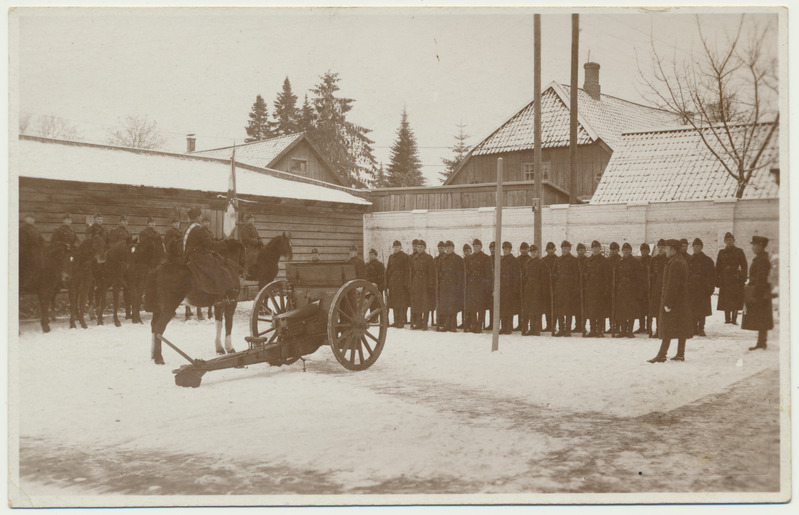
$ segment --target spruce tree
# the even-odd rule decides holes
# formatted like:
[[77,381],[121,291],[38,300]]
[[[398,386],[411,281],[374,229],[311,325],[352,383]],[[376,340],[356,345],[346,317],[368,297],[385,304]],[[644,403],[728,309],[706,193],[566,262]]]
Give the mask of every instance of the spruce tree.
[[470,137],[464,130],[466,126],[462,122],[456,126],[460,129],[455,137],[456,142],[451,148],[454,154],[452,159],[443,158],[442,160],[445,166],[445,170],[440,173],[442,180],[446,181],[467,155],[470,147],[466,144],[466,140]]
[[275,121],[270,123],[273,135],[279,135],[292,134],[298,132],[298,119],[299,113],[296,106],[297,96],[293,94],[290,82],[287,76],[284,81],[282,91],[278,94],[276,99],[273,104],[274,108],[273,113],[273,117]]
[[249,114],[249,122],[245,128],[249,137],[245,139],[245,142],[249,142],[265,140],[272,136],[269,126],[267,106],[261,95],[257,95],[256,99]]
[[417,186],[424,185],[425,180],[421,172],[421,162],[419,158],[416,140],[408,121],[406,109],[403,108],[400,125],[397,131],[397,137],[391,149],[390,162],[388,168],[388,186],[396,187]]
[[313,129],[315,122],[315,113],[306,93],[302,107],[299,109],[298,122],[298,131],[309,132]]

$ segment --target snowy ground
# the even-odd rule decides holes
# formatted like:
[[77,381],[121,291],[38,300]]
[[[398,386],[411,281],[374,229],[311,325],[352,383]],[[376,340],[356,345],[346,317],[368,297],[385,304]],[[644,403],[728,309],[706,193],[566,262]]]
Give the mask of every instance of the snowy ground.
[[[69,330],[63,320],[53,325],[53,333],[43,335],[37,324],[23,324],[18,347],[20,490],[34,504],[54,502],[48,496],[102,494],[100,504],[113,504],[116,495],[247,494],[491,494],[601,492],[758,492],[779,490],[779,330],[771,331],[768,351],[747,352],[756,335],[724,323],[720,313],[707,321],[707,337],[689,340],[685,363],[649,364],[660,343],[640,335],[634,339],[601,339],[501,336],[499,352],[490,352],[491,336],[389,329],[386,347],[376,364],[366,371],[349,372],[338,364],[326,346],[309,357],[305,374],[300,363],[278,368],[264,364],[207,373],[199,389],[176,387],[171,371],[186,362],[168,347],[163,350],[167,366],[156,366],[149,360],[149,326],[97,327]],[[174,320],[165,335],[193,357],[213,357],[214,323]],[[249,308],[241,306],[234,332],[234,345],[244,348]],[[280,496],[279,503],[303,503],[310,498]],[[164,496],[155,503],[173,503]]]

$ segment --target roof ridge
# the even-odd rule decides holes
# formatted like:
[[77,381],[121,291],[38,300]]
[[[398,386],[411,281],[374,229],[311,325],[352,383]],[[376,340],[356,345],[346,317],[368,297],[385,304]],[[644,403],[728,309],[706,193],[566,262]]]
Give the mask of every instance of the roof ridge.
[[[662,112],[668,114],[672,114],[668,110],[636,102],[613,95],[608,94],[600,92],[600,96],[603,96],[617,100],[625,103],[634,105],[656,111]],[[570,85],[561,83],[557,83],[562,86],[570,88]],[[591,95],[582,88],[578,87],[577,89],[585,93]]]
[[[655,127],[650,129],[625,131],[622,132],[622,136],[628,135],[639,134],[658,133],[688,131],[706,130],[714,127],[721,128],[725,127],[723,123],[712,125],[708,125],[696,128],[690,125],[684,125],[672,127],[660,128]],[[762,125],[766,126],[771,125],[775,122],[772,121],[762,121],[755,124],[743,123],[730,124],[726,127],[733,128],[747,127],[753,125]]]
[[298,137],[304,135],[306,131],[301,131],[301,132],[276,136],[262,140],[253,141],[244,143],[241,144],[215,148],[200,150],[196,150],[186,154],[196,154],[204,152],[208,152],[236,148],[238,149],[244,147],[267,142],[271,142],[281,138],[294,137]]

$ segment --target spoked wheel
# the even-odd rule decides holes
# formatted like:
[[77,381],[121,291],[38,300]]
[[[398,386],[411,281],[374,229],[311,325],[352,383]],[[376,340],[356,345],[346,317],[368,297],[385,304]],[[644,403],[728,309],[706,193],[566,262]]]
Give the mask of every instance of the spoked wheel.
[[336,359],[348,370],[363,370],[375,363],[383,348],[387,332],[388,320],[386,308],[381,295],[375,286],[366,280],[358,279],[348,282],[337,291],[330,306],[328,316],[328,336],[331,348]]
[[[276,280],[266,285],[257,295],[253,303],[250,323],[251,337],[267,337],[265,344],[271,344],[277,340],[277,336],[274,316],[284,313],[289,310],[294,308],[293,301],[287,294],[287,282],[283,280]],[[278,366],[284,364],[290,364],[298,360],[298,356],[268,363],[271,365]]]

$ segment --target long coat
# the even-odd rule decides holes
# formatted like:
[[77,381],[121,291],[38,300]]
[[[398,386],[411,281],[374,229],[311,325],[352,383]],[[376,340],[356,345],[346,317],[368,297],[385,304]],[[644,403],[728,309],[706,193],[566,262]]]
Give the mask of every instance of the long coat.
[[523,305],[524,305],[524,299],[525,295],[524,291],[526,279],[526,273],[527,265],[532,258],[529,254],[520,254],[517,259],[521,273],[520,301],[520,307],[519,314],[524,314],[525,313]]
[[621,321],[634,319],[640,317],[640,297],[642,293],[642,284],[644,276],[640,262],[630,255],[619,260],[615,270],[614,315],[616,321]]
[[252,269],[257,264],[259,251],[263,244],[263,242],[256,227],[251,224],[238,224],[237,226],[239,239],[245,247],[245,261],[247,269]]
[[489,309],[492,299],[491,295],[492,291],[492,284],[493,275],[490,257],[481,251],[472,254],[465,263],[466,273],[466,311],[472,313]]
[[771,294],[771,286],[768,280],[771,268],[769,254],[763,251],[753,258],[749,271],[749,282],[747,286],[747,299],[741,325],[742,330],[769,330],[773,328],[773,316]]
[[712,315],[711,296],[715,289],[715,281],[716,277],[715,268],[712,258],[703,253],[698,254],[693,254],[689,264],[689,290],[691,298],[691,311],[694,318],[704,317]]
[[555,316],[564,316],[579,315],[581,311],[580,296],[580,273],[577,258],[571,254],[567,254],[557,258],[554,263],[552,274],[552,288],[554,296],[554,308]]
[[511,317],[519,313],[521,305],[521,270],[517,258],[510,253],[501,257],[500,286],[500,318]]
[[553,297],[552,298],[553,288],[552,275],[555,264],[558,258],[555,254],[548,254],[540,258],[544,266],[541,274],[542,280],[542,285],[541,292],[543,296],[542,301],[546,313],[551,313],[552,309]]
[[69,225],[60,225],[54,232],[51,237],[51,243],[64,243],[69,250],[74,246],[77,241],[77,236],[76,234]]
[[453,315],[462,310],[464,303],[464,292],[465,270],[464,259],[454,253],[450,254],[446,254],[439,259],[438,289],[439,299],[438,309],[440,315],[445,316]]
[[649,302],[650,316],[657,317],[659,316],[662,293],[663,275],[667,261],[666,254],[657,254],[651,259],[649,274]]
[[733,246],[729,249],[725,247],[719,251],[716,262],[716,284],[719,288],[717,304],[717,311],[736,311],[742,309],[744,304],[744,285],[747,279],[747,261],[742,248]]
[[385,288],[385,267],[381,262],[376,259],[366,263],[365,268],[366,280],[377,285],[378,290],[382,293]]
[[[683,254],[679,253],[668,259],[664,270],[661,302],[658,323],[659,336],[663,339],[690,339],[693,334],[693,325],[689,303],[688,286],[688,265]],[[666,312],[666,306],[671,310]]]
[[652,256],[648,255],[643,255],[636,258],[641,266],[642,272],[641,281],[642,279],[641,289],[641,293],[639,297],[639,317],[643,318],[649,314],[650,310],[649,302],[651,297],[650,270],[652,262]]
[[583,270],[583,277],[585,318],[591,320],[603,319],[609,317],[610,305],[610,285],[611,281],[610,272],[610,266],[607,259],[602,255],[598,253],[592,255],[585,260],[585,264]]
[[353,264],[355,268],[356,279],[366,279],[366,267],[364,261],[359,256],[354,256],[348,260],[348,263]]
[[110,247],[120,242],[130,242],[132,239],[130,232],[124,227],[120,225],[111,230],[108,235],[107,242]]
[[406,310],[410,304],[410,279],[411,273],[410,258],[403,250],[389,256],[386,274],[388,289],[388,307],[397,310]]
[[188,265],[197,283],[197,288],[202,291],[214,295],[221,295],[237,286],[235,277],[224,265],[223,258],[214,252],[214,244],[209,233],[201,225],[194,223],[187,228],[187,233],[185,237],[186,245],[185,253]]
[[87,228],[86,234],[86,238],[92,238],[96,236],[100,236],[107,245],[108,241],[108,234],[104,226],[94,223]]
[[435,307],[436,282],[436,274],[434,258],[425,252],[414,255],[411,261],[411,289],[410,293],[411,309],[416,312],[429,311]]
[[541,258],[535,258],[531,257],[527,262],[524,269],[524,283],[522,303],[522,310],[525,315],[533,317],[537,316],[539,317],[548,310],[548,304],[544,305],[544,295],[542,291],[544,283],[543,278],[546,268]]

